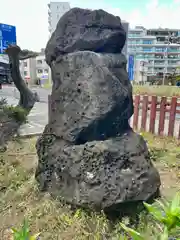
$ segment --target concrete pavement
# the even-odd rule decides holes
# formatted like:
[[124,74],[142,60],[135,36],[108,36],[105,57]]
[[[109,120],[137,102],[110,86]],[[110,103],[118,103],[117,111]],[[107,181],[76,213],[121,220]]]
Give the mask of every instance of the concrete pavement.
[[[28,116],[27,123],[20,126],[19,133],[21,136],[32,135],[40,134],[43,132],[44,128],[48,121],[48,103],[47,105],[48,99],[48,94],[51,92],[45,91],[47,90],[43,91],[44,89],[37,90],[39,91],[37,91],[40,97],[40,102],[37,102],[32,110]],[[0,91],[0,98],[6,98],[7,101],[9,105],[17,106],[19,99],[19,95],[17,91],[12,87],[5,87],[1,90]]]
[[[8,97],[14,97],[15,99],[19,99],[19,93],[17,89],[11,85],[6,85],[4,86],[3,87],[1,91],[0,89],[0,98],[1,96]],[[31,87],[32,92],[33,91],[38,93],[36,94],[38,94],[40,98],[40,102],[42,102],[47,103],[48,101],[48,96],[51,92],[51,89],[44,89],[40,87]]]

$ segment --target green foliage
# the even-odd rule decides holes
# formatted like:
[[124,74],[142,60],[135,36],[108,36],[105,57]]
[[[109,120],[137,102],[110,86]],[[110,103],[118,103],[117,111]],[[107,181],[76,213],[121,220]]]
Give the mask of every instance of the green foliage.
[[4,114],[5,112],[8,116],[8,117],[13,118],[18,122],[22,122],[20,123],[26,122],[27,113],[28,112],[21,107],[19,106],[9,106],[5,105],[3,108]]
[[38,240],[38,238],[40,234],[31,235],[30,232],[27,220],[24,220],[24,222],[22,228],[18,230],[13,228],[12,229],[13,236],[13,240]]
[[[171,202],[165,201],[156,201],[157,205],[152,205],[145,203],[144,204],[144,205],[148,211],[154,218],[156,222],[155,221],[154,230],[154,236],[150,239],[155,240],[168,240],[173,230],[176,229],[180,228],[180,193],[177,193],[174,198]],[[132,240],[145,240],[146,236],[142,233],[140,233],[132,229],[121,223],[121,227],[134,239]],[[176,239],[180,240],[180,238]]]

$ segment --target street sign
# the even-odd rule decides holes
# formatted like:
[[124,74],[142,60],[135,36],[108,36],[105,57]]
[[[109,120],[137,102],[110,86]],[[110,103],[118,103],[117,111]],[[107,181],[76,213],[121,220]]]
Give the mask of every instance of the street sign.
[[128,72],[129,80],[132,81],[134,80],[134,56],[132,55],[130,55],[128,61]]
[[42,74],[41,79],[48,79],[48,75],[43,75]]
[[14,26],[9,25],[5,24],[1,24],[0,22],[0,54],[4,54],[5,49],[10,45],[12,44],[16,44],[16,27]]

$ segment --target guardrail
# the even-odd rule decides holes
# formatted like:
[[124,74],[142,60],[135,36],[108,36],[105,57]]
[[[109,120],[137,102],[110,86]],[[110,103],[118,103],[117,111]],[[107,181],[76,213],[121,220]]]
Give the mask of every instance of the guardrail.
[[180,139],[180,98],[174,97],[170,98],[164,97],[151,96],[143,95],[145,96],[137,95],[135,96],[134,97],[134,114],[131,119],[130,123],[134,130],[135,129],[148,132],[162,136],[166,136],[165,135],[173,137],[173,136],[179,139]]

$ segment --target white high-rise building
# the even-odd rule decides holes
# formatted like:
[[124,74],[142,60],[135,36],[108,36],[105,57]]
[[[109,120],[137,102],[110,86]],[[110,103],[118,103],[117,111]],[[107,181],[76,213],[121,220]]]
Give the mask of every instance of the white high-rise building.
[[56,27],[57,24],[59,20],[66,12],[70,10],[70,6],[69,2],[50,2],[48,5],[48,15],[49,31],[51,37],[51,34],[55,31]]
[[133,29],[129,29],[128,34],[128,44],[127,42],[128,49],[128,53],[129,57],[133,57],[133,61],[135,64],[128,63],[129,67],[131,67],[132,75],[132,80],[139,81],[135,79],[136,71],[140,71],[139,65],[135,61],[146,63],[146,67],[142,67],[141,71],[143,75],[147,75],[147,81],[151,82],[151,80],[155,78],[163,80],[167,76],[175,73],[177,69],[180,65],[180,29],[156,28],[158,29],[146,29],[142,26],[138,26]]

